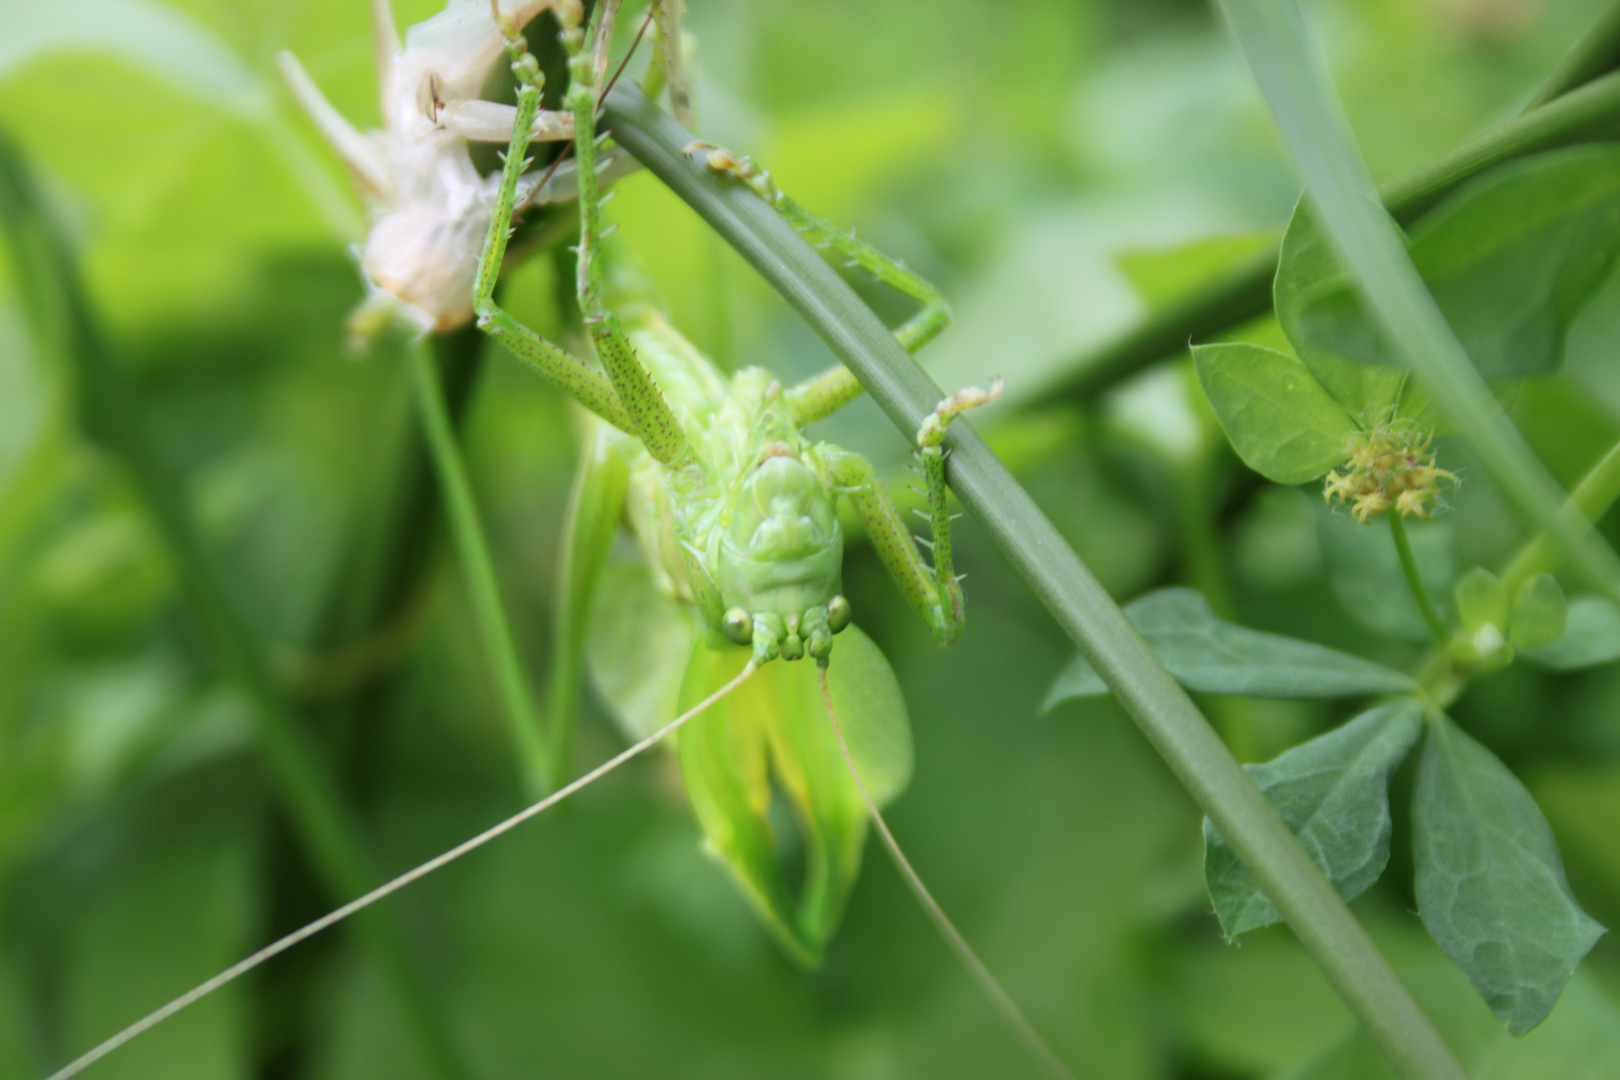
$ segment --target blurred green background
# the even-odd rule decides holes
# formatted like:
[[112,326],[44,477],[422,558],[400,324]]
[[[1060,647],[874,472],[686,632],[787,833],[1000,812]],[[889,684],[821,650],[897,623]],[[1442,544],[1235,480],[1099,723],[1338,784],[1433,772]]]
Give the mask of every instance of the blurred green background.
[[[365,221],[342,171],[280,85],[273,56],[291,48],[343,113],[369,127],[378,117],[364,0],[5,0],[0,5],[0,126],[23,147],[80,247],[93,301],[154,433],[231,596],[325,759],[377,867],[396,873],[515,810],[524,794],[416,439],[401,356],[345,357],[341,322],[362,292],[347,251]],[[799,200],[908,260],[954,300],[958,322],[924,357],[947,387],[1006,375],[1008,398],[983,426],[1114,596],[1190,581],[1241,621],[1403,663],[1420,654],[1356,624],[1335,594],[1307,494],[1267,488],[1240,467],[1190,392],[1182,357],[1087,402],[1053,392],[1094,347],[1288,217],[1297,188],[1242,63],[1205,5],[1187,0],[889,0],[690,0],[702,134],[758,156]],[[182,602],[176,565],[117,464],[78,434],[64,360],[29,344],[17,265],[0,264],[0,1077],[37,1077],[184,989],[339,901],[312,869],[253,749],[247,700]],[[917,777],[890,817],[917,866],[1007,986],[1082,1078],[1380,1077],[1381,1065],[1352,1046],[1350,1017],[1284,929],[1224,945],[1202,890],[1198,812],[1112,703],[1036,710],[1070,646],[969,521],[958,561],[969,573],[970,631],[949,654],[936,649],[866,549],[851,551],[845,580],[859,620],[891,657],[913,714]],[[1035,1075],[875,846],[826,969],[806,977],[779,956],[718,867],[704,856],[671,760],[655,755],[392,901],[439,1026],[468,1077],[937,1078]],[[1358,134],[1380,180],[1417,166],[1515,113],[1600,7],[1596,0],[1344,0],[1312,8]],[[360,935],[341,927],[157,1029],[95,1069],[93,1077],[449,1078]],[[571,410],[559,395],[473,336],[450,347],[467,453],[517,633],[537,683],[547,670],[558,529],[575,455]],[[1553,677],[1513,668],[1479,682],[1454,715],[1529,782],[1557,832],[1577,896],[1602,923],[1620,919],[1620,672]],[[1479,1078],[1620,1077],[1620,945],[1601,941],[1546,1025],[1514,1044],[1423,933],[1414,915],[1402,799],[1386,878],[1355,906]],[[656,278],[677,323],[724,364],[760,363],[793,378],[828,363],[819,342],[652,178],[635,176],[610,211]],[[1620,435],[1620,281],[1611,282],[1576,325],[1564,373],[1520,392],[1512,415],[1566,484]],[[1245,760],[1263,759],[1350,714],[1346,705],[1212,700],[1208,712]],[[1465,479],[1438,534],[1463,566],[1500,560],[1518,538],[1478,471],[1443,445]],[[508,306],[541,331],[561,325],[552,262],[541,257],[508,278]],[[867,402],[823,425],[825,435],[898,464],[906,443]],[[621,742],[588,702],[578,762],[599,761]],[[401,27],[433,13],[433,0],[399,2]]]

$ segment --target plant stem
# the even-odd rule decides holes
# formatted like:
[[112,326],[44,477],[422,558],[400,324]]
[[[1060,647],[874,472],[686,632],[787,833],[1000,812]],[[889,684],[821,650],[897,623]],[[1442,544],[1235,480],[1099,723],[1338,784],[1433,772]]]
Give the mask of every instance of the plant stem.
[[[1089,398],[1168,354],[1184,348],[1190,339],[1204,339],[1265,313],[1270,307],[1280,245],[1251,255],[1213,281],[1158,310],[1135,327],[1073,362],[1070,374],[1054,387],[1053,393]],[[1620,127],[1620,73],[1613,73],[1557,97],[1380,189],[1381,200],[1398,222],[1409,223],[1470,177],[1506,160],[1608,134]]]
[[[1177,776],[1253,873],[1385,1055],[1411,1080],[1457,1080],[1464,1075],[1430,1024],[1345,904],[1235,758],[1113,602],[1026,493],[967,423],[957,422],[950,432],[949,480],[961,499],[1106,682]],[[621,86],[608,96],[606,119],[616,138],[743,255],[804,318],[908,437],[944,394],[830,266],[773,210],[742,185],[731,184],[683,157],[692,136],[632,87]]]
[[[185,485],[164,460],[136,405],[140,397],[107,345],[82,284],[72,252],[51,219],[19,154],[0,138],[0,216],[19,278],[29,279],[40,308],[31,309],[33,329],[72,369],[81,424],[86,434],[123,465],[130,485],[168,551],[186,603],[215,659],[248,698],[255,740],[270,778],[327,889],[339,896],[357,895],[376,879],[356,825],[346,815],[336,786],[307,735],[282,700],[261,648],[238,614],[196,528],[184,497]],[[360,936],[392,983],[438,1071],[449,1077],[471,1076],[407,947],[401,927],[385,912],[377,911],[359,924]]]
[[1302,174],[1313,213],[1383,333],[1427,386],[1523,524],[1548,533],[1563,555],[1598,588],[1620,601],[1620,560],[1571,505],[1502,410],[1416,270],[1393,220],[1382,210],[1365,164],[1360,156],[1297,4],[1272,0],[1222,0],[1224,9],[1288,148]]
[[409,345],[409,364],[418,412],[443,493],[446,514],[483,649],[496,685],[527,787],[538,797],[549,789],[550,762],[539,715],[501,598],[494,566],[431,353],[423,341]]
[[[1620,497],[1620,443],[1616,443],[1589,471],[1570,495],[1569,506],[1595,525]],[[1503,571],[1501,577],[1508,596],[1514,596],[1522,585],[1536,574],[1554,569],[1560,562],[1558,548],[1544,533],[1532,539]]]
[[1554,69],[1527,107],[1528,111],[1620,66],[1620,2],[1612,2]]
[[1385,513],[1399,558],[1404,579],[1424,621],[1433,635],[1437,645],[1444,646],[1450,638],[1450,631],[1438,610],[1423,580],[1401,515],[1392,509]]

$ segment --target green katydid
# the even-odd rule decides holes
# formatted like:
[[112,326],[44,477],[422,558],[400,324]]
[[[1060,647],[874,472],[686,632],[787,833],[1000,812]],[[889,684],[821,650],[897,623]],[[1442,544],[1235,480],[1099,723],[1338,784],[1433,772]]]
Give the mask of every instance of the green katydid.
[[[802,427],[853,400],[861,387],[841,366],[790,389],[761,368],[746,368],[727,379],[649,303],[631,268],[605,250],[595,163],[596,71],[583,27],[565,14],[563,38],[571,58],[568,95],[578,160],[580,222],[577,291],[582,319],[605,375],[523,328],[495,303],[494,288],[541,89],[537,65],[512,27],[513,67],[519,78],[517,118],[473,302],[479,327],[545,373],[604,422],[593,426],[573,501],[558,639],[578,643],[621,515],[636,534],[648,573],[631,608],[636,625],[668,627],[660,648],[691,660],[662,672],[661,686],[624,678],[622,668],[649,663],[625,649],[596,650],[614,685],[639,682],[637,699],[615,702],[632,729],[643,734],[754,663],[761,674],[681,735],[677,748],[688,791],[712,849],[725,861],[788,954],[807,966],[816,964],[838,921],[858,868],[867,815],[823,715],[813,671],[795,662],[807,656],[828,669],[831,692],[878,802],[897,794],[910,772],[909,736],[903,701],[883,654],[851,622],[850,606],[840,593],[843,538],[835,503],[847,499],[908,602],[947,645],[963,631],[963,595],[953,567],[942,444],[948,424],[963,410],[993,400],[1000,388],[962,390],[922,419],[917,439],[933,529],[933,566],[924,562],[899,511],[866,458],[805,436]],[[709,167],[732,174],[782,211],[813,241],[826,244],[923,301],[922,309],[899,333],[916,348],[943,329],[948,313],[936,290],[874,249],[834,229],[782,194],[760,168],[715,147],[694,143],[689,153],[707,152]],[[806,848],[804,884],[795,898],[786,885],[768,820],[773,776],[795,814]],[[578,650],[574,644],[559,659],[552,723],[565,726],[575,706]]]
[[[680,762],[702,827],[789,956],[808,966],[818,963],[855,879],[868,816],[930,916],[1043,1070],[1058,1078],[1071,1075],[944,915],[890,834],[878,807],[902,790],[910,771],[910,731],[896,679],[878,648],[854,626],[840,583],[843,541],[835,504],[847,499],[909,603],[947,646],[964,628],[963,595],[952,561],[943,443],[948,426],[962,411],[994,400],[1001,387],[959,391],[921,419],[917,440],[933,532],[934,565],[924,562],[896,506],[866,458],[804,437],[800,426],[831,414],[862,392],[852,374],[840,366],[789,390],[755,367],[727,379],[662,317],[623,260],[612,262],[613,284],[605,286],[595,117],[616,0],[602,0],[587,32],[578,0],[554,2],[571,73],[564,118],[574,122],[580,228],[577,289],[582,317],[606,375],[525,328],[495,304],[494,294],[539,112],[541,77],[515,16],[490,3],[519,83],[513,131],[476,277],[473,310],[480,327],[596,414],[570,505],[553,716],[556,751],[576,709],[585,623],[621,516],[629,519],[646,556],[642,614],[683,626],[689,661],[650,696],[616,701],[638,738],[634,745],[517,814],[264,948],[137,1022],[51,1076],[63,1080],[252,968],[516,827],[679,730]],[[709,165],[749,185],[809,236],[924,303],[896,335],[914,351],[946,327],[949,312],[932,286],[871,247],[839,232],[780,193],[763,170],[716,147],[695,142],[687,152],[708,151]],[[793,898],[776,857],[767,814],[773,774],[797,812],[808,850],[804,886]],[[665,59],[672,101],[681,102],[678,63]],[[672,7],[655,1],[666,38],[674,39]]]

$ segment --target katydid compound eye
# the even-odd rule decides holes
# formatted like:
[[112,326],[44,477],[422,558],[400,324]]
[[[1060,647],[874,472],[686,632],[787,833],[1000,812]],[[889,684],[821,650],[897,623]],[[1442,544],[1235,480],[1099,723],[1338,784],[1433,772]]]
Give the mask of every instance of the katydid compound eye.
[[834,634],[840,633],[849,625],[851,618],[851,605],[845,597],[837,595],[827,605],[829,627]]
[[752,638],[752,620],[749,614],[741,608],[732,608],[723,615],[721,629],[725,636],[734,643],[740,645],[748,645]]

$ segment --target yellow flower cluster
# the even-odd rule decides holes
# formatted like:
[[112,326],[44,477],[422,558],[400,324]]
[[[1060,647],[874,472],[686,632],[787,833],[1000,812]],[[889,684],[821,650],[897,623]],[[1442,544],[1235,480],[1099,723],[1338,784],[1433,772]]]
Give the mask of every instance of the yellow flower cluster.
[[1362,523],[1393,508],[1400,515],[1428,519],[1431,506],[1439,499],[1441,481],[1458,482],[1455,473],[1436,467],[1429,433],[1415,424],[1380,420],[1348,448],[1345,463],[1325,476],[1324,497],[1330,504],[1338,499],[1350,504],[1352,516]]

